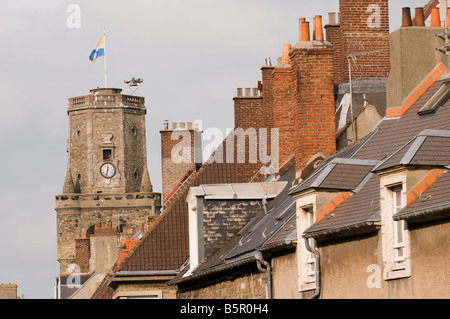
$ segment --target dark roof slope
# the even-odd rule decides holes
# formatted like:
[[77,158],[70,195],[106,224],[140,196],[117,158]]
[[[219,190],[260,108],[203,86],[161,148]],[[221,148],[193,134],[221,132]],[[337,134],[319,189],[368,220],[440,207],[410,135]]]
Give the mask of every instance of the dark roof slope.
[[[351,155],[351,159],[384,161],[384,168],[401,163],[404,158],[408,156],[408,164],[434,165],[443,166],[448,165],[449,155],[449,145],[443,131],[450,131],[450,99],[434,113],[419,115],[419,111],[424,105],[448,79],[445,75],[441,80],[436,81],[429,89],[402,117],[385,119],[380,123],[372,135]],[[374,222],[379,220],[379,177],[373,173],[369,173],[351,197],[344,202],[329,215],[309,228],[303,235],[307,237],[321,238],[325,240],[333,236],[342,236],[360,231],[374,229]],[[444,197],[441,188],[437,193]],[[415,207],[419,203],[412,203],[411,208]],[[418,143],[420,135],[425,136]],[[414,152],[407,152],[415,146]],[[441,131],[438,135],[434,133]]]
[[445,173],[442,177],[423,193],[421,197],[408,206],[404,208],[394,216],[394,220],[400,220],[404,219],[410,221],[428,219],[434,219],[442,217],[450,217],[450,198],[449,194],[450,188],[450,173]]

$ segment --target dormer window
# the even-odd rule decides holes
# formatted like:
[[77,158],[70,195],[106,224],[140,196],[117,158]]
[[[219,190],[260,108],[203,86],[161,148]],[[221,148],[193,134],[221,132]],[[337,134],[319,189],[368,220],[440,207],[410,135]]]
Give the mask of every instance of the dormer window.
[[420,115],[424,115],[434,113],[443,105],[447,102],[450,97],[450,81],[448,81],[443,84],[438,90],[429,100],[420,110],[418,113]]

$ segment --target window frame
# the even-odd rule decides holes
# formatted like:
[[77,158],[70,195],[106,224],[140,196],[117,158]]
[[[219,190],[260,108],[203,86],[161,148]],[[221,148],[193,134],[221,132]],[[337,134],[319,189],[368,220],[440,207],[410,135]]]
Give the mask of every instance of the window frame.
[[[411,275],[410,255],[409,234],[406,221],[394,221],[393,216],[406,205],[406,196],[407,192],[406,181],[406,171],[404,171],[396,172],[381,177],[381,192],[380,196],[381,202],[381,230],[382,252],[384,268],[383,271],[383,280],[389,280],[410,277]],[[398,240],[398,230],[401,230],[402,237],[402,241]],[[403,256],[398,257],[399,250],[403,252]],[[401,203],[397,203],[399,195]],[[394,192],[401,186],[401,190]]]

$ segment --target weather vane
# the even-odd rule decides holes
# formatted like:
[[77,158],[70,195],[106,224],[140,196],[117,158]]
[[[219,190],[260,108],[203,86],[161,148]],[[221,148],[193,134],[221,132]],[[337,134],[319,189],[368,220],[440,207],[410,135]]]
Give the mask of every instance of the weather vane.
[[125,80],[124,83],[129,85],[130,90],[131,94],[132,95],[136,95],[138,88],[138,84],[143,83],[143,79],[140,78],[136,79],[134,77],[130,80]]

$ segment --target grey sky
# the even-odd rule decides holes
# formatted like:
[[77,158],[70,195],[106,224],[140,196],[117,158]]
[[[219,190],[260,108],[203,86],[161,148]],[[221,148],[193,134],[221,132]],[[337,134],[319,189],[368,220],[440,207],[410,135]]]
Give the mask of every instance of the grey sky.
[[[149,169],[155,191],[161,191],[160,150],[160,130],[165,119],[174,122],[203,121],[203,128],[216,127],[222,130],[233,126],[233,98],[238,87],[255,87],[260,78],[260,69],[266,57],[271,57],[274,64],[281,53],[283,44],[295,44],[298,39],[298,17],[307,17],[310,21],[314,15],[322,14],[327,23],[328,12],[338,12],[338,0],[307,1],[293,0],[159,0],[31,1],[20,0],[10,1],[3,0],[0,15],[0,66],[0,97],[1,105],[0,128],[0,226],[0,283],[15,283],[19,285],[18,292],[28,298],[52,298],[54,278],[58,276],[59,266],[56,260],[56,214],[54,210],[54,196],[62,191],[67,165],[66,143],[68,135],[67,98],[88,94],[90,89],[103,86],[103,57],[89,66],[88,56],[102,37],[103,27],[107,27],[107,40],[108,86],[123,88],[124,93],[130,92],[123,81],[134,76],[143,78],[144,82],[139,89],[139,95],[146,97],[147,115],[147,142]],[[401,8],[423,6],[428,0],[392,0],[390,9],[391,31],[397,29],[401,22]],[[77,3],[81,9],[81,28],[67,28],[67,5]]]

